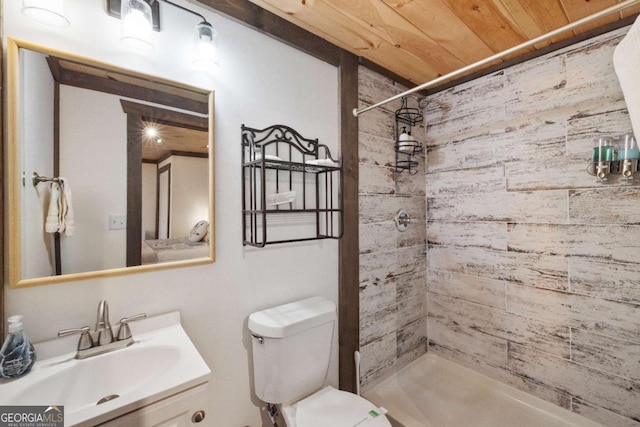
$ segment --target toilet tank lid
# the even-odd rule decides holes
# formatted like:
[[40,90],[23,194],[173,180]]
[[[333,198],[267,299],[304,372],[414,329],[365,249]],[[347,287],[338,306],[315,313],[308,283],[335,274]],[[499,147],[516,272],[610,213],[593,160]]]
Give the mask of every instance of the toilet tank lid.
[[321,296],[317,296],[267,309],[253,313],[249,316],[248,327],[252,332],[263,337],[280,338],[293,335],[299,332],[327,322],[334,321],[336,317],[336,307],[333,301]]

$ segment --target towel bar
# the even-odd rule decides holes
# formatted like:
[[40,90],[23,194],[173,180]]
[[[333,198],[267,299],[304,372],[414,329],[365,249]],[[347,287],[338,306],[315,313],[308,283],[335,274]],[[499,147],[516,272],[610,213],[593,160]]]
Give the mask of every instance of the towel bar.
[[41,182],[59,182],[59,178],[55,177],[47,177],[39,175],[38,173],[34,171],[32,175],[32,182],[34,187],[35,187]]

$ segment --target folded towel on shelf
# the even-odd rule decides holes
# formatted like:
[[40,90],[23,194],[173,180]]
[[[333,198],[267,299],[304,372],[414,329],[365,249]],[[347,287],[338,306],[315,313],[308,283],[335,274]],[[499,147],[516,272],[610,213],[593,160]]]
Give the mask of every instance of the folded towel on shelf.
[[637,75],[640,69],[640,18],[638,18],[629,30],[627,34],[614,50],[613,61],[615,71],[618,77],[629,113],[633,130],[636,138],[640,138],[640,80]]
[[75,228],[74,223],[74,213],[72,201],[72,194],[69,181],[67,178],[59,177],[59,182],[61,187],[59,209],[59,232],[67,236],[73,236]]
[[[266,160],[272,160],[281,161],[283,160],[279,157],[274,155],[268,155],[268,154],[264,156],[265,161]],[[260,153],[256,153],[258,154],[255,154],[255,160],[258,160],[262,159],[262,155]]]
[[59,209],[60,187],[58,182],[52,182],[51,184],[49,205],[45,222],[45,232],[50,233],[54,233],[58,231],[59,227]]
[[304,162],[309,165],[332,166],[338,166],[338,163],[337,163],[330,159],[314,159]]

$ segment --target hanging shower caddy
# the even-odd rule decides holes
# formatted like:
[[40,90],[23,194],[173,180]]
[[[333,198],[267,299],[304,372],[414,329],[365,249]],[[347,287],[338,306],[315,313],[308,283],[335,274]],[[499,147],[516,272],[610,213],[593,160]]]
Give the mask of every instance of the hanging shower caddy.
[[406,170],[412,175],[417,173],[418,162],[415,157],[423,152],[423,145],[413,137],[413,128],[423,121],[423,115],[421,109],[417,108],[408,107],[408,97],[402,97],[402,103],[400,109],[395,111],[395,140],[394,147],[396,162],[396,171],[399,172]]

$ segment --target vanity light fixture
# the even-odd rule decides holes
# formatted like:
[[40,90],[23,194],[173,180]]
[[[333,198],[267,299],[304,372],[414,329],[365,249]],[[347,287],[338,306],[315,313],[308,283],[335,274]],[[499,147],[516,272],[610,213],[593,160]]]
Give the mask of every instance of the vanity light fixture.
[[64,0],[23,0],[22,13],[37,22],[56,27],[66,27],[70,25],[69,20],[65,17],[64,8]]
[[196,43],[195,50],[194,64],[213,64],[217,63],[216,50],[216,32],[212,25],[200,14],[168,0],[107,0],[107,10],[110,15],[122,19],[122,40],[126,45],[133,41],[134,49],[137,45],[138,50],[150,50],[152,46],[151,40],[152,36],[151,26],[155,31],[160,31],[159,4],[161,2],[171,5],[196,16],[202,20],[195,27],[195,39]]
[[122,0],[121,5],[121,17],[122,21],[121,28],[121,43],[135,50],[144,51],[148,51],[152,50],[152,35],[153,31],[152,16],[152,10],[150,4],[144,0]]
[[196,36],[196,46],[195,51],[194,64],[198,65],[217,64],[216,32],[212,25],[205,20],[204,20],[195,26]]

